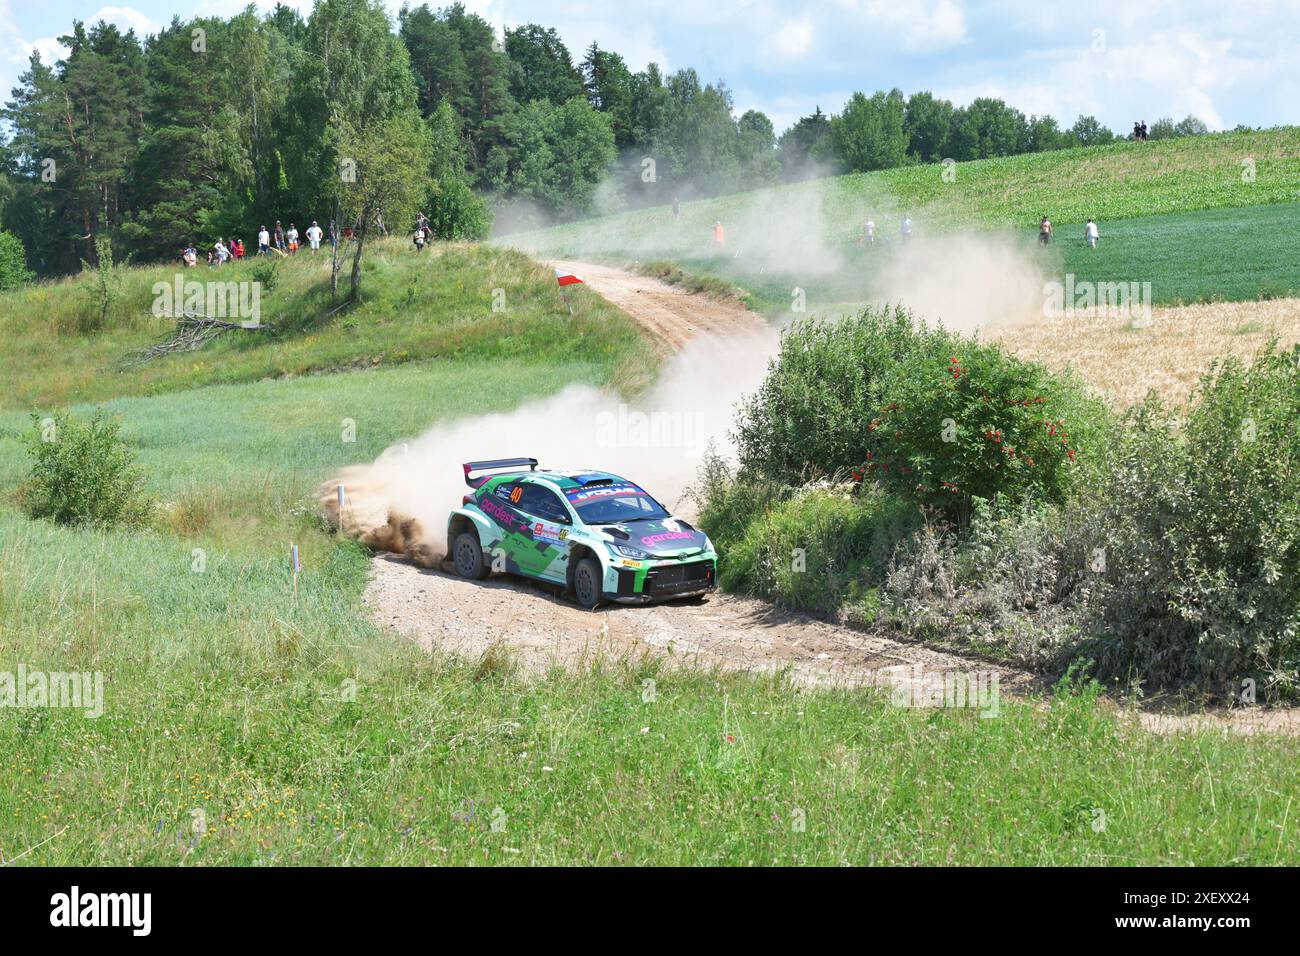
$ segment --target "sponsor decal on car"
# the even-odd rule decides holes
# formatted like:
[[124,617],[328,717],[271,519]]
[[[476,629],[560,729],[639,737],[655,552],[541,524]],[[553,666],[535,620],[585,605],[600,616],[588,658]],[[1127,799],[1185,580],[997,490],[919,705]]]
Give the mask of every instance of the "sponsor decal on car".
[[691,532],[677,531],[675,532],[666,532],[641,537],[640,541],[644,545],[652,547],[664,541],[685,540],[693,540],[695,536]]
[[593,488],[581,488],[567,491],[566,496],[569,501],[576,503],[598,498],[632,495],[645,496],[646,492],[634,486],[628,485],[620,486],[604,486]]
[[508,509],[489,498],[484,497],[480,503],[480,507],[484,512],[504,526],[508,530],[514,530],[516,523],[516,518]]

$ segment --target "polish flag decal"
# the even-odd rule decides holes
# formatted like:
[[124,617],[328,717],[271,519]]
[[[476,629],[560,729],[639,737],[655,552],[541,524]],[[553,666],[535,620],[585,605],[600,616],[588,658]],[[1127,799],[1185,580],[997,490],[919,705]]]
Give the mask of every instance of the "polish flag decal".
[[555,270],[558,285],[561,287],[577,284],[583,284],[583,280],[579,277],[570,272],[566,272],[558,268]]

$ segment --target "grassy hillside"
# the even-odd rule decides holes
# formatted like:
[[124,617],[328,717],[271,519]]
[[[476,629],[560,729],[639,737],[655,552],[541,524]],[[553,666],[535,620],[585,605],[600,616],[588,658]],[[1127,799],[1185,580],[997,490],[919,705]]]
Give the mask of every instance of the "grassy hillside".
[[[570,294],[577,314],[569,316],[550,271],[512,251],[480,246],[439,246],[419,256],[402,240],[391,240],[372,248],[363,262],[363,302],[329,316],[328,257],[302,254],[291,260],[245,262],[213,271],[204,267],[186,271],[170,266],[122,269],[116,298],[103,329],[92,329],[98,313],[93,274],[0,295],[0,379],[8,384],[0,395],[0,409],[95,401],[122,395],[159,394],[211,384],[244,382],[347,368],[389,366],[430,358],[518,360],[543,366],[576,355],[599,368],[596,379],[623,389],[637,389],[649,380],[655,364],[652,350],[640,339],[628,317],[581,288]],[[199,352],[166,358],[126,372],[119,363],[129,351],[151,344],[172,327],[172,321],[151,316],[155,283],[173,283],[177,275],[190,282],[262,282],[262,322],[278,324],[276,332],[231,333]],[[498,305],[494,311],[494,289],[506,290]]]
[[[523,249],[571,257],[594,256],[616,261],[671,260],[692,273],[740,285],[753,293],[755,306],[765,311],[788,310],[792,284],[806,289],[813,310],[869,301],[879,292],[873,280],[898,251],[899,222],[909,213],[918,239],[974,230],[1006,238],[1034,252],[1038,218],[1048,214],[1057,229],[1057,244],[1044,260],[1051,275],[1070,273],[1103,281],[1150,281],[1155,304],[1279,296],[1300,288],[1300,248],[1286,240],[1300,220],[1300,128],[1281,128],[1265,132],[1235,133],[1144,143],[1131,142],[959,164],[946,179],[942,165],[917,166],[810,182],[765,191],[686,203],[676,219],[667,208],[656,208],[510,237],[502,241]],[[1082,243],[1082,225],[1090,215],[1099,221],[1104,239],[1095,254]],[[877,223],[877,246],[865,251],[857,244],[868,216]],[[720,255],[710,244],[713,222],[722,221],[727,230],[727,249]],[[1243,181],[1244,161],[1253,162],[1253,181]]]

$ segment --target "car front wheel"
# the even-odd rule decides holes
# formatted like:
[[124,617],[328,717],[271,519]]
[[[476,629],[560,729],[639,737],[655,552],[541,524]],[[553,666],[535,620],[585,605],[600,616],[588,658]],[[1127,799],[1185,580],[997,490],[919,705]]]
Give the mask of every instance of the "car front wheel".
[[583,607],[589,609],[594,609],[602,603],[602,593],[601,584],[603,576],[598,562],[591,558],[585,558],[578,563],[574,573],[574,591],[577,602]]

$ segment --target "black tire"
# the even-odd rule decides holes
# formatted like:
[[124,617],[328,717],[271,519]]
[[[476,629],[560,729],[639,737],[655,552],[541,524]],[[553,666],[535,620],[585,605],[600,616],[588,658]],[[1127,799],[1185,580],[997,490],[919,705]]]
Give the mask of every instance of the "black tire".
[[599,564],[595,559],[588,557],[581,560],[576,567],[574,573],[573,588],[575,597],[579,605],[590,610],[595,609],[603,602],[602,587],[602,580],[603,576]]
[[477,534],[463,531],[455,540],[452,551],[453,562],[457,572],[463,578],[474,580],[483,580],[489,576],[490,568],[485,561],[481,546]]

